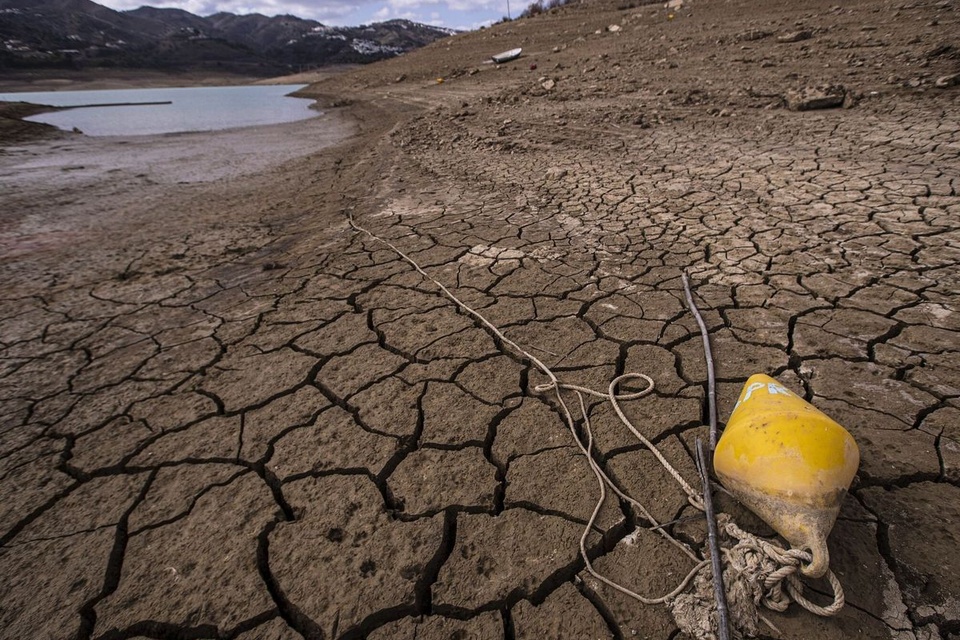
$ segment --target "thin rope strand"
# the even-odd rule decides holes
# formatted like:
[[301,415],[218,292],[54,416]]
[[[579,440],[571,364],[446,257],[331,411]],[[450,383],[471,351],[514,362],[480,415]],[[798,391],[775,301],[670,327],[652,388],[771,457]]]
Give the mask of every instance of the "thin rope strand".
[[[604,399],[610,402],[620,420],[657,458],[686,494],[690,504],[703,511],[703,499],[662,455],[654,444],[640,433],[621,409],[619,401],[641,398],[653,392],[654,381],[646,374],[626,373],[613,379],[605,393],[577,385],[562,383],[547,365],[508,337],[481,314],[462,301],[443,284],[428,274],[419,264],[390,242],[375,235],[357,224],[348,213],[348,222],[353,229],[386,246],[410,265],[423,277],[434,284],[447,298],[489,330],[501,343],[528,360],[548,378],[549,382],[533,387],[538,392],[553,391],[568,429],[597,479],[600,495],[579,542],[580,552],[588,572],[604,584],[644,604],[663,604],[681,593],[701,570],[711,564],[710,559],[702,560],[688,547],[668,534],[643,505],[621,490],[603,470],[592,456],[593,434],[584,399],[584,395]],[[631,505],[652,524],[651,528],[697,563],[674,590],[658,598],[647,598],[607,578],[595,570],[588,557],[586,542],[606,499],[607,486],[619,497]],[[727,533],[740,541],[731,549],[722,549],[727,563],[755,588],[763,588],[762,603],[770,609],[783,611],[791,600],[820,617],[833,615],[844,606],[845,598],[839,581],[831,571],[827,575],[834,592],[834,602],[823,608],[803,597],[803,585],[796,573],[801,562],[810,562],[808,553],[793,549],[786,550],[742,531],[731,520],[725,527]],[[683,278],[687,300],[700,328],[707,358],[708,380],[708,401],[710,405],[711,446],[716,443],[716,420],[715,379],[706,327],[692,298],[686,273]],[[576,421],[560,391],[571,391],[576,394],[587,439],[586,447],[577,434]],[[617,394],[619,383],[629,379],[645,379],[649,386],[637,392]],[[753,554],[752,567],[741,567],[734,560],[734,552]],[[776,568],[762,573],[763,558]]]

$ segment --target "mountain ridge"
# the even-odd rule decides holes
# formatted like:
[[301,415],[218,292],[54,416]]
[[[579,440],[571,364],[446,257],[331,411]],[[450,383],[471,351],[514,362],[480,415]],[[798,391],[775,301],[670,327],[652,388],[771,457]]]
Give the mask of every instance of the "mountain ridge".
[[144,6],[133,10],[115,11],[89,0],[0,0],[0,69],[87,68],[117,68],[191,71],[204,69],[256,75],[268,75],[344,63],[368,63],[401,54],[457,32],[401,19],[352,27],[337,27],[287,14],[274,16],[221,12],[202,17],[181,9]]

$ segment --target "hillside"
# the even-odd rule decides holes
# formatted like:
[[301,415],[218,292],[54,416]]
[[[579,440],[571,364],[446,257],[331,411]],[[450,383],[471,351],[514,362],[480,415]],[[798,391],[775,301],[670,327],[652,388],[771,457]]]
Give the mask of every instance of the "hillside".
[[348,63],[365,63],[395,56],[452,34],[450,30],[399,20],[354,27],[333,27],[287,15],[273,16],[218,13],[204,18],[179,9],[144,7],[129,11],[114,11],[88,0],[0,0],[0,69],[46,69],[133,68],[188,71],[206,69],[255,75],[276,75],[306,68]]

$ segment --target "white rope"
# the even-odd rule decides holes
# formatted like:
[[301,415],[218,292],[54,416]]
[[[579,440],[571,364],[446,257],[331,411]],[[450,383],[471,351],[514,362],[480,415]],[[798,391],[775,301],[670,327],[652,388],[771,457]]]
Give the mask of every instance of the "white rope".
[[[610,384],[606,394],[584,387],[562,383],[547,365],[513,341],[478,312],[462,301],[445,286],[427,273],[419,264],[390,242],[373,234],[356,223],[350,214],[349,223],[354,229],[387,246],[410,265],[422,276],[436,286],[463,311],[473,317],[517,354],[528,359],[549,379],[549,383],[536,386],[537,391],[553,390],[565,420],[567,427],[597,478],[601,489],[601,496],[585,529],[580,542],[581,555],[589,572],[606,584],[646,604],[660,603],[682,591],[693,577],[706,563],[700,560],[693,551],[666,532],[644,506],[621,490],[615,484],[592,457],[592,434],[582,394],[608,399],[621,421],[652,451],[660,462],[678,482],[685,492],[689,502],[702,510],[702,499],[663,456],[656,447],[636,429],[619,407],[618,400],[636,399],[647,395],[654,390],[654,382],[648,375],[635,373],[618,376]],[[585,542],[606,497],[605,486],[609,486],[620,497],[632,505],[655,527],[655,531],[693,560],[698,563],[677,588],[661,598],[648,599],[604,577],[594,570],[586,553]],[[576,422],[560,391],[568,390],[576,393],[591,446],[585,448],[576,432]],[[637,392],[617,396],[616,389],[622,380],[642,378],[648,382],[647,388]]]
[[[437,288],[464,312],[473,317],[516,354],[530,360],[550,381],[536,386],[534,390],[541,393],[553,391],[569,431],[597,479],[600,495],[579,542],[580,552],[588,572],[606,585],[644,604],[663,604],[680,595],[696,575],[710,564],[710,560],[701,560],[690,548],[667,533],[643,505],[621,490],[610,478],[593,457],[593,434],[583,395],[606,399],[610,403],[621,422],[652,452],[685,493],[690,504],[703,511],[703,499],[665,458],[653,443],[635,427],[620,407],[620,401],[643,398],[653,392],[654,382],[649,376],[639,373],[627,373],[614,378],[605,393],[577,385],[562,383],[546,364],[512,340],[482,315],[461,300],[444,285],[426,272],[419,264],[393,244],[360,226],[349,216],[349,223],[355,230],[388,247]],[[651,528],[697,563],[678,585],[666,595],[654,598],[645,597],[607,578],[595,570],[588,556],[586,542],[606,499],[607,486],[620,498],[633,506],[651,524]],[[724,530],[738,542],[731,548],[723,550],[727,568],[733,570],[740,587],[744,587],[752,593],[754,604],[783,612],[792,600],[809,611],[821,616],[832,616],[844,606],[843,590],[835,575],[830,571],[828,578],[834,591],[834,602],[826,607],[817,606],[803,596],[803,586],[797,574],[800,564],[810,562],[810,555],[800,550],[787,550],[743,531],[725,516]],[[583,443],[577,433],[576,421],[560,391],[570,391],[576,395],[587,443]],[[617,389],[625,380],[644,379],[648,386],[640,391],[618,394]],[[737,615],[734,611],[734,624],[741,628]]]
[[748,583],[757,586],[754,591],[754,602],[775,611],[784,612],[792,601],[818,616],[829,617],[837,614],[845,606],[845,595],[841,584],[833,572],[828,570],[827,577],[833,591],[833,601],[828,606],[820,606],[807,599],[803,594],[803,585],[797,574],[803,564],[811,563],[812,557],[808,552],[797,549],[786,549],[742,530],[727,516],[720,516],[725,519],[724,530],[739,542],[730,549],[724,551],[730,565],[738,574],[743,575]]

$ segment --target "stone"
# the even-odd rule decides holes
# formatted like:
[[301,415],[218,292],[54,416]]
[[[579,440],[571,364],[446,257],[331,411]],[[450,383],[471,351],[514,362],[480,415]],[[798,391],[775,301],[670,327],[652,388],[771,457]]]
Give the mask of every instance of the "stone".
[[847,94],[843,86],[839,85],[821,85],[805,87],[799,90],[788,91],[784,97],[788,108],[795,111],[803,111],[825,109],[842,107]]
[[933,84],[939,88],[947,88],[960,85],[960,73],[955,73],[938,77]]
[[545,174],[545,178],[550,181],[556,181],[561,179],[568,175],[567,169],[560,167],[552,167],[547,170]]
[[780,43],[795,43],[812,38],[813,33],[809,30],[799,30],[797,31],[789,32],[777,37],[777,41]]

